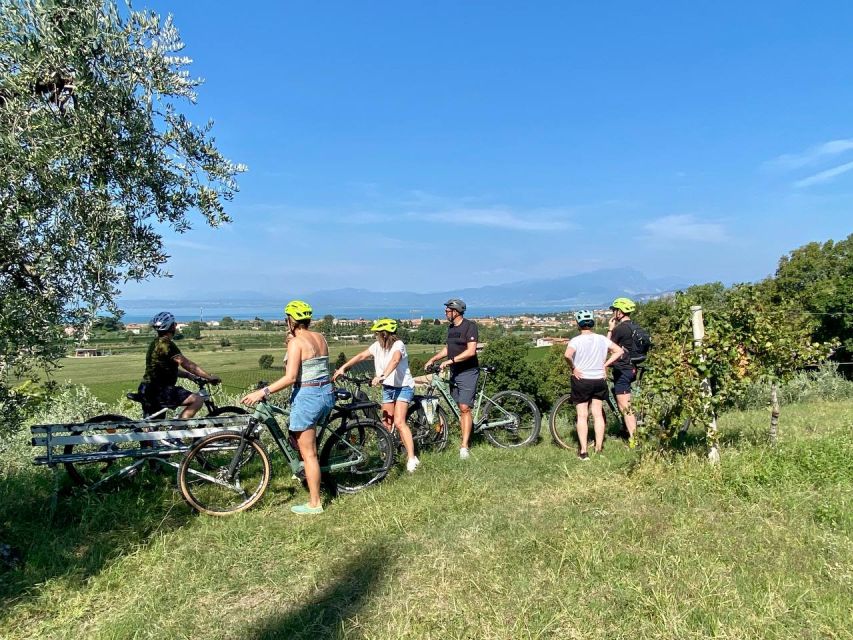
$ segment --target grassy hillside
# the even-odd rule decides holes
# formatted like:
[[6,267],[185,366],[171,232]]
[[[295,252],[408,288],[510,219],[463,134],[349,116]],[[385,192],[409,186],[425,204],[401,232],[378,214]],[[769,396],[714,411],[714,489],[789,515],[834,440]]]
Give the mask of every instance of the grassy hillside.
[[304,520],[290,514],[288,507],[306,496],[280,467],[261,506],[231,519],[218,520],[192,515],[172,488],[174,478],[145,474],[110,494],[61,496],[55,515],[50,519],[51,475],[28,465],[25,435],[0,458],[0,539],[24,550],[24,566],[0,575],[0,637],[138,638],[157,637],[238,638],[679,638],[853,638],[850,610],[853,576],[853,402],[788,406],[783,410],[780,447],[774,452],[762,445],[769,415],[763,411],[722,415],[723,465],[712,470],[689,445],[683,455],[642,460],[620,442],[609,440],[604,455],[585,463],[546,441],[525,451],[496,450],[480,442],[466,463],[452,451],[424,458],[422,469],[412,476],[400,472],[373,490],[335,500],[324,515]]
[[[85,385],[103,402],[112,403],[129,391],[135,390],[144,372],[145,362],[145,352],[123,353],[94,358],[64,358],[59,362],[60,368],[50,373],[51,379]],[[226,389],[233,393],[246,389],[261,379],[271,380],[280,376],[285,349],[281,348],[268,348],[237,350],[197,351],[185,350],[185,355],[202,366],[207,371],[221,376]],[[333,364],[341,350],[350,358],[368,345],[349,345],[345,347],[330,345],[330,357]],[[433,345],[414,345],[407,346],[410,355],[433,354],[438,348]],[[263,370],[258,367],[258,360],[262,354],[272,354],[275,364],[273,369]]]

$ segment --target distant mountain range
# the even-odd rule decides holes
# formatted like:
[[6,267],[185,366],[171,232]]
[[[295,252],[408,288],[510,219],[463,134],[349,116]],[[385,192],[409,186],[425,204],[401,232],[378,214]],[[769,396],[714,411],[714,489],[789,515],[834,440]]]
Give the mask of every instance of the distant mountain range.
[[[224,307],[265,308],[297,296],[309,300],[317,309],[328,309],[337,314],[344,314],[349,310],[369,311],[374,310],[406,309],[428,313],[442,305],[449,297],[459,297],[465,300],[472,313],[476,314],[478,309],[501,310],[518,313],[530,309],[560,309],[604,306],[617,297],[624,296],[639,299],[653,297],[685,287],[691,284],[679,278],[648,278],[637,269],[603,269],[581,274],[557,278],[528,280],[505,284],[422,293],[406,291],[380,292],[357,288],[348,288],[296,293],[292,292],[270,293],[243,292],[239,293],[223,292],[205,295],[203,299],[179,300],[182,307],[202,306],[211,310]],[[168,307],[175,304],[176,300],[150,299],[121,300],[122,307]]]

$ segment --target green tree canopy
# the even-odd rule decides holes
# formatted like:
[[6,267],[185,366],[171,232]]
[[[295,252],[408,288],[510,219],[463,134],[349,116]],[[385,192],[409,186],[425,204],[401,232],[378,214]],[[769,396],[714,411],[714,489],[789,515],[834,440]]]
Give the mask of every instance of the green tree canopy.
[[814,337],[818,341],[836,342],[840,344],[839,357],[844,360],[850,360],[853,355],[853,233],[839,242],[809,243],[781,258],[776,274],[770,285],[774,303],[793,303],[796,312],[809,315]]
[[176,54],[184,47],[172,22],[153,13],[119,8],[114,0],[0,0],[0,215],[0,415],[8,416],[11,403],[5,381],[28,366],[50,364],[63,354],[62,325],[86,325],[100,308],[116,312],[114,300],[120,283],[160,275],[167,259],[159,229],[167,227],[181,233],[191,228],[190,210],[214,227],[229,220],[223,206],[236,189],[234,178],[244,168],[225,159],[213,144],[211,124],[195,127],[179,108],[195,102],[195,90],[201,81],[188,74],[190,59]]

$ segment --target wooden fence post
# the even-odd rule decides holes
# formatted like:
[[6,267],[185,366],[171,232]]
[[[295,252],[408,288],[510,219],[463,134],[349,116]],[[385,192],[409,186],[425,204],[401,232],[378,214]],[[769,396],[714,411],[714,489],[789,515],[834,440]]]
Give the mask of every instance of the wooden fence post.
[[780,412],[780,408],[778,400],[778,384],[774,382],[771,387],[771,409],[770,432],[770,442],[773,447],[777,444],[778,434],[778,423]]
[[[711,406],[712,391],[710,381],[706,376],[701,382],[702,393],[707,398],[705,408],[707,424],[706,439],[709,444],[708,457],[711,464],[718,464],[720,461],[720,454],[717,439],[718,433],[717,428],[716,417]],[[691,315],[691,320],[694,342],[694,347],[701,347],[703,343],[705,333],[702,309],[701,305],[695,305],[690,307]]]

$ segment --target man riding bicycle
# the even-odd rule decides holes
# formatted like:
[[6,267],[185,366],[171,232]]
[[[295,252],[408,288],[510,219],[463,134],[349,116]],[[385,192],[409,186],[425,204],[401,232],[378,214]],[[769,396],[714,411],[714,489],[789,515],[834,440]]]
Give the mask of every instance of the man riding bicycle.
[[180,419],[191,419],[203,405],[205,399],[200,395],[175,385],[178,377],[187,378],[199,377],[218,384],[220,378],[209,374],[196,364],[184,356],[173,340],[178,326],[174,316],[171,312],[161,312],[151,320],[150,325],[156,331],[158,336],[149,346],[146,356],[146,366],[140,390],[149,404],[170,407],[184,407]]

